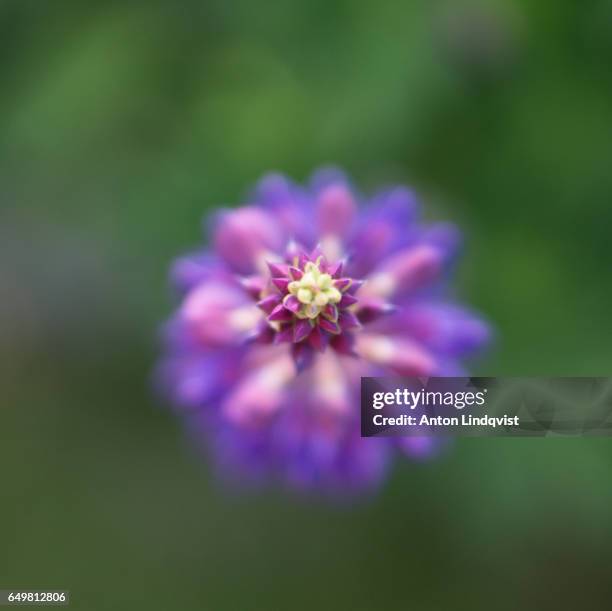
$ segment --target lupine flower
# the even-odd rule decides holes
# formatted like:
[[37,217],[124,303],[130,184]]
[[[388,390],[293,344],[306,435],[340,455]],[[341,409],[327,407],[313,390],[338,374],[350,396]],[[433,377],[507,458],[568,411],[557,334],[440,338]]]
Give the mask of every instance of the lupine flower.
[[355,490],[373,486],[382,479],[394,454],[404,454],[416,459],[428,458],[436,451],[437,441],[426,437],[370,439],[360,437],[359,389],[361,376],[402,375],[418,376],[463,375],[460,360],[487,342],[489,330],[479,318],[447,299],[445,288],[458,245],[458,232],[450,225],[424,225],[419,219],[415,194],[403,187],[388,188],[364,203],[341,173],[329,170],[317,173],[305,189],[278,175],[267,176],[258,184],[247,206],[219,213],[211,224],[210,247],[178,259],[171,273],[182,302],[164,330],[165,352],[159,370],[160,383],[180,410],[193,436],[209,449],[221,469],[249,477],[282,479],[297,487],[330,490]]

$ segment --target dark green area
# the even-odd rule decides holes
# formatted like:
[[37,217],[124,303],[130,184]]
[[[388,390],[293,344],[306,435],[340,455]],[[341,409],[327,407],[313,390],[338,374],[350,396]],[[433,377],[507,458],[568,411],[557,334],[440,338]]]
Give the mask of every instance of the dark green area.
[[401,462],[377,498],[337,505],[297,499],[275,489],[248,494],[224,491],[187,447],[177,422],[150,394],[149,377],[156,353],[155,329],[171,308],[165,274],[171,258],[199,242],[202,214],[218,205],[240,203],[248,187],[263,173],[276,168],[302,181],[317,165],[343,165],[365,192],[389,180],[415,185],[425,201],[428,216],[458,222],[469,236],[458,283],[460,295],[493,320],[498,336],[495,351],[471,369],[482,375],[606,375],[611,373],[612,87],[612,4],[609,0],[390,2],[304,0],[284,2],[108,2],[4,0],[0,5],[0,357],[3,373],[0,413],[0,587],[70,589],[74,609],[209,609],[213,611],[260,609],[566,609],[605,608],[611,567],[612,446],[608,439],[463,439],[441,460],[424,466]]

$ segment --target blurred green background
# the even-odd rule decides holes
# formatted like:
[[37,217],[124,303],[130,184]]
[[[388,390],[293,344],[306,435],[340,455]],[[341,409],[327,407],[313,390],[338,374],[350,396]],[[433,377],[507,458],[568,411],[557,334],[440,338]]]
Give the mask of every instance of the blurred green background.
[[149,376],[156,354],[156,329],[172,307],[165,274],[172,257],[198,243],[203,213],[217,205],[239,203],[250,184],[273,168],[302,181],[319,164],[341,164],[366,192],[383,181],[414,184],[427,204],[428,215],[458,222],[469,236],[459,279],[460,294],[493,321],[498,335],[495,351],[473,367],[473,373],[497,375],[605,375],[611,372],[612,84],[612,2],[559,0],[411,2],[400,3],[308,0],[278,3],[210,1],[99,2],[6,0],[0,3],[0,354],[3,376],[0,410],[0,588],[64,588],[72,591],[72,609],[203,609],[216,611],[258,609],[486,609],[605,608],[609,603],[612,538],[612,447],[609,439],[463,439],[446,457],[425,466],[401,462],[377,498],[340,505],[298,499],[274,489],[245,494],[224,490],[185,444],[178,422],[150,395]]

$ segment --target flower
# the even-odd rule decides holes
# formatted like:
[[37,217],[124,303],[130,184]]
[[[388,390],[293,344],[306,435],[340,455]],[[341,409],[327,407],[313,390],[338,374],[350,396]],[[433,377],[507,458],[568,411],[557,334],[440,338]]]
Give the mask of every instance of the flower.
[[226,471],[258,478],[278,477],[298,487],[331,490],[362,490],[382,480],[393,454],[400,452],[421,460],[435,452],[438,444],[431,438],[361,438],[359,418],[359,392],[361,376],[398,375],[463,375],[460,360],[487,342],[489,329],[478,317],[445,298],[445,289],[458,244],[458,233],[453,226],[422,224],[413,192],[400,186],[377,193],[360,212],[358,196],[342,173],[326,169],[315,174],[308,188],[297,186],[281,175],[268,175],[258,184],[248,206],[219,213],[213,224],[210,250],[201,250],[177,260],[171,272],[181,298],[181,303],[164,330],[164,354],[158,372],[161,385],[181,412],[197,442],[207,440],[217,465]]

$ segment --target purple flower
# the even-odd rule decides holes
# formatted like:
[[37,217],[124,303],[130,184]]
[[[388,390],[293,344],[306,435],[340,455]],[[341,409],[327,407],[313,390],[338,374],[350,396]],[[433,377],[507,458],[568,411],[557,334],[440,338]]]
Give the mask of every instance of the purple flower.
[[246,207],[220,213],[214,221],[210,248],[179,259],[171,272],[182,301],[165,330],[165,354],[158,371],[161,384],[182,413],[197,441],[206,439],[220,468],[251,477],[278,477],[298,487],[336,491],[367,488],[382,480],[394,452],[421,459],[435,453],[437,444],[432,438],[366,439],[360,437],[359,391],[361,375],[462,375],[460,360],[488,341],[488,327],[477,317],[443,296],[449,270],[458,246],[458,234],[452,226],[420,223],[414,193],[400,186],[380,192],[359,210],[360,199],[341,172],[327,170],[317,173],[305,189],[276,174],[262,179]]

